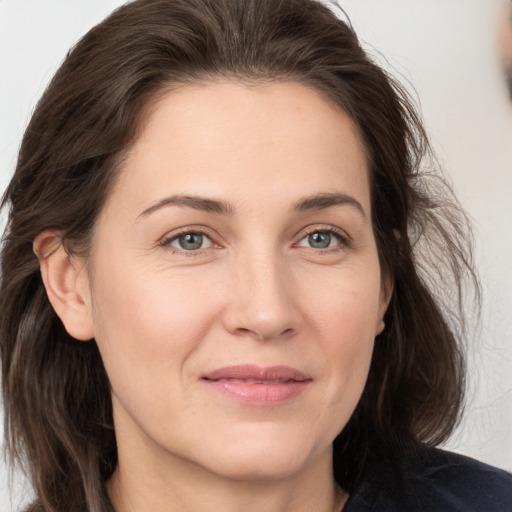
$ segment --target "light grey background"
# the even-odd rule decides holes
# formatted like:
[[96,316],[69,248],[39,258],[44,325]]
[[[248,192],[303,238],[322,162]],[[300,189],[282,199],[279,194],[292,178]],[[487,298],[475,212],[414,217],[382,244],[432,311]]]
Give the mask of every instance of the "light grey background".
[[[412,84],[418,93],[426,124],[439,157],[450,176],[461,200],[473,219],[477,240],[477,257],[484,288],[484,305],[481,334],[477,337],[471,353],[469,394],[464,422],[447,447],[512,471],[512,272],[510,262],[512,258],[512,104],[508,99],[499,61],[495,32],[500,9],[508,0],[341,0],[361,38],[377,58],[380,51],[394,72]],[[36,101],[71,45],[87,30],[123,2],[116,0],[0,0],[0,191],[4,189],[14,168],[19,141]],[[15,475],[10,492],[6,467],[0,460],[0,512],[13,512],[29,498],[22,476]]]

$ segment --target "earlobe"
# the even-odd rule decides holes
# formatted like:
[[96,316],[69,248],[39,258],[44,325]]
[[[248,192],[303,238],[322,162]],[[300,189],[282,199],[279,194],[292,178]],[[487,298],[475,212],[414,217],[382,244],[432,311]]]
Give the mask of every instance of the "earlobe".
[[381,319],[378,325],[376,330],[375,335],[376,336],[380,335],[384,330],[385,328],[385,324],[384,320]]
[[376,327],[375,336],[379,335],[384,331],[385,327],[384,317],[392,297],[394,286],[390,279],[385,279],[381,286],[381,296],[380,303],[379,314],[378,318],[379,320]]
[[34,240],[33,249],[39,260],[42,278],[48,298],[53,308],[63,323],[68,333],[76,339],[84,341],[92,339],[94,335],[91,306],[89,282],[84,260],[69,254],[64,247],[58,232],[48,230],[39,234]]

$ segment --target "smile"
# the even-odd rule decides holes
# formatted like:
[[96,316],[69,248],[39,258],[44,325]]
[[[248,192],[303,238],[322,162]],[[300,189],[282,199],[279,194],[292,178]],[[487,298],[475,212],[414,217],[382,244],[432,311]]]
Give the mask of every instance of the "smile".
[[277,405],[289,401],[303,392],[312,381],[310,377],[296,369],[284,366],[279,366],[262,368],[254,365],[242,365],[222,368],[204,375],[200,378],[210,390],[248,404],[259,405]]

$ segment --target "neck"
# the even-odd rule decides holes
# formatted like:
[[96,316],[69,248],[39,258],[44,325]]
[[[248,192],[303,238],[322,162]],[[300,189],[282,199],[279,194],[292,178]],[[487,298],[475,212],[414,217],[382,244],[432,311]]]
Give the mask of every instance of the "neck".
[[107,483],[107,489],[115,510],[125,512],[141,512],[147,510],[154,512],[169,512],[177,510],[184,512],[256,512],[337,512],[341,510],[348,496],[335,483],[332,472],[332,453],[329,452],[299,473],[278,478],[240,480],[215,474],[184,460],[174,460],[171,466],[164,467],[163,460],[151,467],[133,464],[119,453],[119,464],[111,479]]

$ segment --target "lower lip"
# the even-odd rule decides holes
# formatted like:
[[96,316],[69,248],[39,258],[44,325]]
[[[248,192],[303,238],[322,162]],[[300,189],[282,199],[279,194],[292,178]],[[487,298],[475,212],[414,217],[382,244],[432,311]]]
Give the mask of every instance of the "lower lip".
[[222,395],[229,396],[242,402],[257,405],[275,405],[283,403],[294,398],[304,391],[311,381],[292,381],[275,384],[257,383],[251,383],[225,380],[227,381],[204,380],[208,388]]

